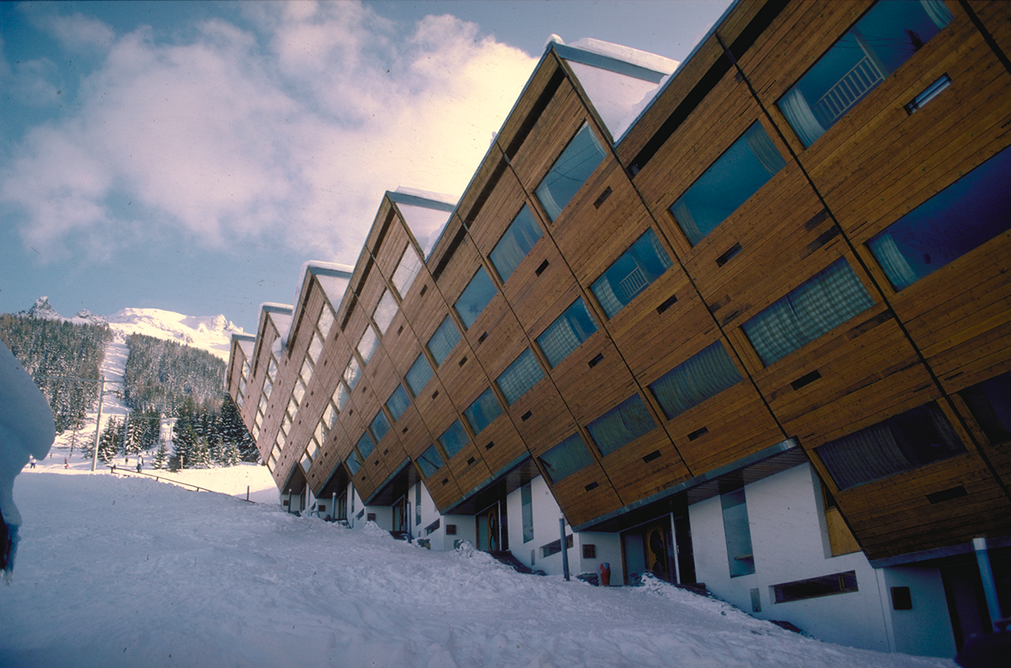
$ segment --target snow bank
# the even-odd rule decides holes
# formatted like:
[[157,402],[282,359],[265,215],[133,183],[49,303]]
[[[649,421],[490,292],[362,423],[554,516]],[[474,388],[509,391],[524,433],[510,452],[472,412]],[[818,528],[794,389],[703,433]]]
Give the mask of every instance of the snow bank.
[[439,553],[394,540],[386,532],[350,530],[313,518],[299,518],[271,505],[250,504],[224,495],[192,491],[148,480],[36,470],[19,477],[14,491],[26,515],[23,563],[12,586],[0,591],[0,666],[53,666],[384,666],[400,668],[620,666],[751,667],[895,667],[955,666],[947,661],[876,653],[826,644],[793,634],[715,601],[654,582],[640,588],[596,588],[575,580],[521,575],[485,555],[467,550]]

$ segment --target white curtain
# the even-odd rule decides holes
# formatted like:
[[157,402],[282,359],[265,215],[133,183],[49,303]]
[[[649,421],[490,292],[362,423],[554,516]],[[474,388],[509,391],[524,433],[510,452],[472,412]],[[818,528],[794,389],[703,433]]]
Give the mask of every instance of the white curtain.
[[682,230],[692,245],[697,244],[703,236],[696,223],[683,197],[672,204],[671,211]]
[[756,122],[744,136],[750,148],[768,174],[773,175],[785,166],[785,161],[760,123]]
[[942,0],[920,0],[921,5],[933,23],[939,28],[943,28],[949,24],[953,19],[953,15]]
[[805,98],[798,89],[793,89],[779,101],[779,106],[792,127],[805,146],[809,147],[826,131],[814,115]]
[[896,290],[901,290],[915,282],[917,277],[898,247],[890,234],[886,233],[871,241],[870,246],[872,252]]
[[649,386],[668,418],[671,419],[741,381],[742,377],[720,342],[716,342],[670,371]]

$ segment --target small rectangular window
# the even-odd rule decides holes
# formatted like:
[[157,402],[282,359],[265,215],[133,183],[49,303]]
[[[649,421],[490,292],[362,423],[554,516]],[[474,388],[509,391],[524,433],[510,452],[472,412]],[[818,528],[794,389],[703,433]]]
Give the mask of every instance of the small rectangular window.
[[335,320],[335,315],[333,310],[328,303],[324,302],[319,319],[318,320],[317,327],[325,340],[329,335],[330,330]]
[[362,465],[362,460],[359,454],[353,449],[352,449],[346,461],[346,465],[352,476],[355,475]]
[[1008,185],[1008,176],[1011,172],[1011,147],[1005,149],[893,223],[869,241],[869,248],[895,289],[901,290],[938,270],[1011,228],[1011,189]]
[[587,429],[603,456],[607,455],[654,429],[657,425],[640,395],[636,394],[587,425]]
[[367,326],[358,344],[357,349],[362,358],[363,363],[367,365],[378,346],[378,337],[372,327]]
[[367,432],[364,432],[356,445],[356,446],[359,453],[361,454],[362,460],[367,459],[374,450],[374,445]]
[[416,253],[410,243],[408,243],[402,255],[394,272],[392,280],[395,288],[402,298],[406,295],[419,272],[421,267],[421,260]]
[[497,271],[503,283],[505,283],[541,236],[542,232],[528,205],[524,205],[494,248],[490,254],[490,258]]
[[874,305],[873,300],[845,258],[841,258],[743,324],[743,330],[764,365],[768,366]]
[[470,328],[496,294],[496,288],[482,265],[474,275],[454,305],[454,308],[461,319],[465,328]]
[[532,489],[529,483],[521,487],[521,505],[522,519],[523,543],[533,540],[534,536],[534,528],[532,502]]
[[740,382],[743,378],[721,343],[717,341],[665,374],[648,386],[668,420],[673,418]]
[[370,424],[369,429],[376,443],[379,443],[386,434],[390,430],[391,426],[386,414],[380,408],[373,420]]
[[553,165],[536,190],[536,195],[550,218],[553,222],[607,155],[604,148],[588,124],[584,124]]
[[424,354],[419,354],[417,358],[405,375],[405,380],[413,396],[418,396],[434,374],[431,365]]
[[554,368],[591,335],[597,331],[597,326],[581,297],[574,302],[537,338],[537,342],[548,361],[549,367]]
[[[349,389],[353,390],[361,376],[361,368],[356,358],[352,357],[349,362],[345,370],[343,377]],[[343,408],[339,402],[338,407]]]
[[447,455],[451,458],[461,451],[469,442],[469,438],[460,421],[456,420],[439,438],[439,441]]
[[435,361],[438,368],[456,345],[461,340],[461,335],[456,325],[448,314],[443,320],[439,327],[426,344]]
[[475,434],[478,434],[500,415],[502,414],[503,410],[497,398],[489,387],[464,411],[464,415]]
[[751,574],[756,572],[745,493],[744,487],[740,487],[735,490],[721,494],[721,503],[730,574],[731,578]]
[[993,444],[1011,441],[1011,371],[987,380],[968,388],[960,393],[988,440]]
[[433,443],[416,461],[424,477],[428,478],[444,465],[443,459]]
[[670,257],[661,245],[654,231],[650,228],[592,284],[591,289],[609,320],[672,266]]
[[544,377],[544,373],[529,347],[496,379],[496,383],[502,392],[507,402],[510,406]]
[[965,447],[938,405],[931,402],[815,448],[839,489],[843,490],[952,457],[965,452]]
[[557,483],[572,474],[594,463],[594,460],[580,434],[577,432],[564,440],[545,453],[538,457],[550,482]]
[[385,334],[397,313],[398,307],[396,299],[391,290],[385,290],[374,312],[373,317],[381,333]]
[[398,385],[387,401],[386,406],[395,422],[401,417],[410,404],[410,400],[405,389],[402,385]]
[[787,164],[760,123],[756,122],[706,170],[670,208],[680,228],[693,246],[731,215]]
[[807,72],[777,103],[789,123],[805,146],[809,147],[863,98],[953,20],[953,15],[943,2],[928,0],[913,2],[882,0],[871,9],[810,68]]
[[841,593],[854,592],[858,591],[856,574],[853,570],[848,572],[840,573],[775,585],[772,586],[775,604],[821,597]]

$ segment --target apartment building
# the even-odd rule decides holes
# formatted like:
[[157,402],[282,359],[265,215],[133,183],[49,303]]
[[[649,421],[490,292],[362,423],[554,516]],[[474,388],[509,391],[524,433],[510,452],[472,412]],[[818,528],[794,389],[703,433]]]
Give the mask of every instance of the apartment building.
[[462,539],[547,572],[596,572],[609,563],[612,584],[630,583],[647,572],[679,584],[697,584],[761,618],[784,621],[824,640],[873,649],[946,656],[1011,610],[1011,285],[1005,276],[1011,256],[1011,7],[1001,2],[754,0],[735,3],[682,64],[592,40],[549,46],[464,193],[455,199],[413,191],[386,192],[354,267],[311,263],[303,267],[293,306],[263,305],[256,339],[234,338],[228,385],[289,510],[312,510],[359,526],[369,520],[435,549],[450,549]]

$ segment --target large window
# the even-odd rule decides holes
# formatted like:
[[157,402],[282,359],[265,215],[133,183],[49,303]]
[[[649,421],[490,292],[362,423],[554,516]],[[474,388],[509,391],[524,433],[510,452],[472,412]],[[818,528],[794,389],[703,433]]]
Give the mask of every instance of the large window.
[[555,220],[593,172],[603,160],[606,154],[603,147],[589,126],[585,124],[565,149],[536,190],[536,194],[551,220]]
[[575,302],[557,319],[536,339],[551,368],[555,367],[562,361],[584,341],[597,330],[597,326],[590,314],[582,298],[577,298]]
[[932,402],[887,419],[882,422],[817,447],[814,451],[820,456],[840,491],[957,455],[965,451],[964,445],[937,404]]
[[1011,441],[1011,371],[968,388],[960,393],[991,444]]
[[942,0],[922,0],[918,3],[899,0],[881,0],[838,41],[818,61],[778,102],[778,106],[805,146],[810,146],[851,108],[900,66],[954,18]]
[[454,305],[455,309],[462,321],[465,328],[469,328],[475,321],[495,295],[496,291],[494,284],[482,265],[477,271]]
[[346,461],[346,465],[352,476],[356,474],[359,469],[361,468],[362,462],[361,456],[353,449],[352,449]]
[[328,336],[335,319],[335,314],[329,303],[324,302],[318,322],[318,328],[325,340]]
[[450,316],[446,315],[439,327],[429,340],[427,346],[435,361],[437,366],[441,365],[461,338],[460,332]]
[[364,364],[368,364],[371,358],[378,346],[378,338],[374,330],[370,326],[366,326],[365,331],[360,339],[357,347],[358,351],[362,358]]
[[386,413],[384,413],[382,407],[376,412],[376,416],[372,420],[372,424],[369,425],[369,431],[372,432],[372,437],[376,439],[376,443],[384,439],[383,438],[390,429],[390,422],[386,417]]
[[[361,368],[356,358],[352,357],[345,369],[343,377],[349,389],[353,390],[361,376]],[[344,408],[339,404],[338,404],[339,408]]]
[[636,394],[587,425],[587,429],[602,455],[605,456],[652,430],[656,427],[656,423],[642,399],[640,395]]
[[423,353],[417,356],[417,358],[405,375],[405,380],[413,396],[417,396],[432,377],[433,373],[432,367]]
[[740,487],[735,490],[721,494],[721,503],[730,574],[730,577],[736,577],[755,573],[755,560],[753,552],[748,513],[744,488]]
[[743,378],[721,343],[717,341],[665,374],[648,386],[667,418],[671,419],[743,380]]
[[668,269],[672,264],[670,257],[660,244],[651,227],[592,284],[591,289],[609,319],[613,317]]
[[469,442],[469,438],[460,421],[456,420],[439,438],[439,441],[447,455],[451,458],[461,451]]
[[552,483],[556,483],[576,472],[590,465],[594,462],[593,458],[579,433],[577,432],[549,450],[538,458],[548,478]]
[[392,281],[398,293],[403,297],[407,294],[411,285],[421,269],[421,260],[409,242],[400,259],[397,267],[393,274]]
[[346,405],[350,395],[350,393],[347,387],[342,381],[338,380],[335,390],[331,399],[338,411],[342,411]]
[[362,459],[367,459],[370,454],[374,451],[374,445],[367,432],[364,432],[356,445],[358,451],[361,455]]
[[416,461],[424,477],[428,478],[444,465],[443,459],[433,443]]
[[508,405],[511,405],[543,378],[544,373],[530,349],[528,348],[496,379],[496,383],[502,392]]
[[756,122],[669,208],[691,245],[696,244],[736,210],[787,164],[760,123]]
[[504,411],[492,390],[488,388],[464,411],[464,415],[471,427],[474,433],[478,434],[482,431]]
[[1011,148],[1007,148],[978,167],[892,224],[869,242],[870,249],[895,289],[900,291],[1011,228],[1011,188],[1008,183],[1008,176],[1011,172]]
[[381,333],[385,334],[397,312],[398,306],[395,298],[391,290],[385,290],[373,314],[374,319]]
[[542,234],[541,229],[534,217],[528,205],[525,204],[490,254],[490,258],[504,284],[516,268],[529,252]]
[[872,299],[846,260],[841,258],[743,324],[743,330],[764,364],[769,365],[874,305]]
[[386,406],[393,418],[394,422],[400,418],[409,405],[410,401],[406,391],[402,385],[398,385],[387,401]]

